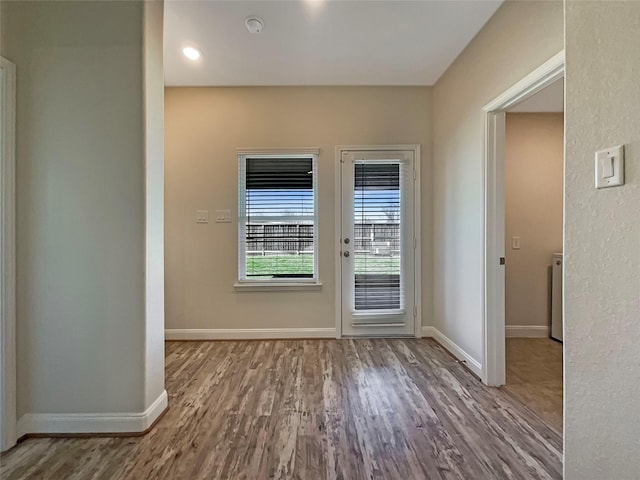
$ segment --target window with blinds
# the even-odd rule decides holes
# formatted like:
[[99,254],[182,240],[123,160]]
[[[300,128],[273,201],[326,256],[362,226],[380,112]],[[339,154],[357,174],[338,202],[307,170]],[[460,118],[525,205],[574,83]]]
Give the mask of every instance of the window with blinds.
[[396,311],[404,308],[403,284],[401,272],[402,236],[401,212],[402,206],[401,186],[404,174],[402,165],[398,162],[378,161],[364,161],[354,163],[354,262],[355,274],[354,305],[355,311]]
[[260,155],[244,156],[240,155],[239,163],[239,281],[266,281],[307,282],[316,280],[317,243],[316,238],[316,155]]

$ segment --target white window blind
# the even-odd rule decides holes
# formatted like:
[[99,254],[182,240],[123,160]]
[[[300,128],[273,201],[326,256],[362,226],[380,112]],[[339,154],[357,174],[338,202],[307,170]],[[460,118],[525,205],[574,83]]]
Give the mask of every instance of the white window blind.
[[254,155],[239,157],[239,281],[312,281],[316,279],[316,160],[314,155]]
[[354,249],[355,271],[354,308],[355,312],[374,311],[384,311],[397,312],[404,308],[404,282],[402,272],[403,229],[402,212],[404,203],[402,183],[411,180],[406,165],[397,161],[368,161],[354,163]]

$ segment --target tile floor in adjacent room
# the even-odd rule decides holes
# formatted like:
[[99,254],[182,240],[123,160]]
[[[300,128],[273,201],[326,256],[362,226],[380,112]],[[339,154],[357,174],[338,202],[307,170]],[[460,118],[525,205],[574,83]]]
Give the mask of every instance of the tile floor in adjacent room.
[[506,338],[507,371],[507,385],[502,388],[539,415],[558,431],[562,432],[563,424],[563,344],[549,338]]

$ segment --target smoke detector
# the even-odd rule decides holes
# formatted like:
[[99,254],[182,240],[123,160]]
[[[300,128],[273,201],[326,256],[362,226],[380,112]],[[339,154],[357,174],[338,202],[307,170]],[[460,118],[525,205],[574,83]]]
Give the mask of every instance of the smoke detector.
[[260,18],[252,16],[250,17],[249,17],[245,20],[245,24],[249,32],[253,34],[257,34],[261,32],[263,28],[263,22]]

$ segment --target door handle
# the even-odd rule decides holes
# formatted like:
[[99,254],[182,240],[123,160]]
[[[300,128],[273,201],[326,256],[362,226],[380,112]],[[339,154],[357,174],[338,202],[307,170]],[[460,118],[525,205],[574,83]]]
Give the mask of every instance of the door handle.
[[344,251],[343,255],[345,256],[343,257],[348,257],[350,256],[350,252],[348,251]]

